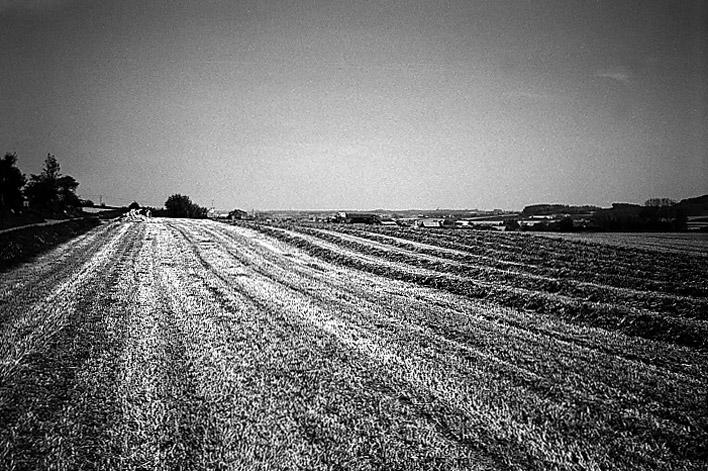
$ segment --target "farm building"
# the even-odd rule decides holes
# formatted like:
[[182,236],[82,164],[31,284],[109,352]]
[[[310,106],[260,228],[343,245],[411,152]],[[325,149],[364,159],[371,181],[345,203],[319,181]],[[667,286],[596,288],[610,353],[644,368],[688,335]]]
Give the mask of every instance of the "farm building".
[[532,228],[536,226],[542,225],[546,225],[550,222],[553,222],[553,220],[538,218],[528,219],[518,221],[520,228]]
[[232,220],[241,219],[246,219],[248,215],[249,214],[245,211],[239,209],[235,209],[228,213],[228,218]]
[[423,219],[419,219],[415,221],[414,226],[421,228],[443,228],[446,224],[446,220],[439,218],[425,218]]
[[506,229],[506,221],[502,220],[459,220],[454,223],[459,226],[465,226],[473,228],[487,229],[500,230],[502,231]]
[[216,210],[212,209],[207,213],[207,217],[211,218],[212,219],[229,219],[229,212],[225,210]]
[[694,217],[688,217],[687,224],[687,230],[692,231],[704,231],[704,232],[708,231],[708,216],[696,216]]
[[346,220],[347,223],[356,223],[371,224],[375,224],[379,222],[379,217],[374,214],[366,214],[362,213],[360,214],[348,214]]
[[375,214],[361,213],[356,213],[338,212],[336,218],[336,222],[342,222],[352,224],[360,223],[361,224],[375,224],[379,223],[379,216]]

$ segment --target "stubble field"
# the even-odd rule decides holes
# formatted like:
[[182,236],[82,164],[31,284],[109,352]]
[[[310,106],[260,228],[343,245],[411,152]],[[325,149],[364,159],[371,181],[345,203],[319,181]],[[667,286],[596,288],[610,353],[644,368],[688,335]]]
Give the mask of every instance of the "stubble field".
[[223,224],[209,221],[157,219],[112,223],[97,228],[25,264],[0,274],[0,468],[5,469],[442,469],[705,469],[708,458],[708,257],[692,252],[651,250],[481,231],[421,231],[371,226]]

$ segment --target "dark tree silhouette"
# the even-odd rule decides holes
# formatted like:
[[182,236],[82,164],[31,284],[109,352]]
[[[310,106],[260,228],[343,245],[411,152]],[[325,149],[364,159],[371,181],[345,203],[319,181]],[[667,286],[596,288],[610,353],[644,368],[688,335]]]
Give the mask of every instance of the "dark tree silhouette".
[[167,211],[167,215],[170,217],[197,218],[205,218],[207,213],[207,208],[200,207],[192,202],[188,196],[179,194],[174,194],[169,197],[165,203],[165,207]]
[[652,198],[647,200],[644,204],[644,206],[649,207],[670,207],[675,205],[677,203],[673,200],[668,198]]
[[74,178],[68,175],[62,175],[60,172],[60,167],[54,155],[48,153],[43,171],[38,175],[32,174],[28,183],[25,189],[25,195],[31,208],[41,213],[51,215],[61,215],[66,213],[67,209],[80,205],[80,201],[75,192],[79,184]]
[[27,180],[20,170],[16,167],[17,157],[15,153],[7,153],[0,161],[0,217],[6,217],[12,214],[18,214],[22,211],[24,199],[22,193],[22,188]]

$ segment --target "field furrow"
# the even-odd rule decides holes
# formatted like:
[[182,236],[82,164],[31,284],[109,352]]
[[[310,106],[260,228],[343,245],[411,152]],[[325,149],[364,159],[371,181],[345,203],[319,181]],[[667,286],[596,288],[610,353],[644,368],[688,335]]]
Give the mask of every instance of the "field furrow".
[[336,226],[337,230],[393,244],[407,244],[411,242],[454,250],[501,265],[516,264],[538,274],[546,274],[557,277],[571,276],[576,279],[619,287],[683,295],[704,297],[708,296],[708,285],[705,280],[708,275],[704,257],[692,255],[670,255],[654,252],[584,243],[551,239],[527,234],[515,234],[491,233],[487,231],[456,231],[442,230],[430,232],[407,229],[370,226],[365,229]]
[[[615,254],[625,266],[643,259],[645,253],[616,246],[583,269],[581,264],[599,250],[597,245],[495,234],[417,233],[396,229],[356,227],[229,225],[203,220],[158,219],[108,223],[2,275],[0,293],[0,469],[165,469],[460,469],[497,470],[703,469],[706,459],[708,354],[705,350],[703,272],[671,251],[648,265],[646,276],[666,289],[654,291],[648,282],[614,283],[585,273],[607,265]],[[671,283],[657,272],[674,255],[684,273]],[[565,259],[565,276],[550,267],[547,256]]]
[[403,281],[408,281],[476,299],[486,299],[507,306],[526,309],[557,316],[567,322],[621,331],[626,334],[652,339],[659,339],[680,345],[696,346],[705,349],[708,336],[708,322],[700,319],[684,318],[626,306],[574,298],[568,296],[497,283],[433,270],[395,260],[389,260],[384,256],[367,254],[289,229],[258,226],[259,231],[292,244],[314,256],[349,267]]
[[466,260],[439,254],[421,253],[403,248],[394,247],[359,237],[328,230],[299,228],[299,232],[320,237],[335,244],[351,248],[355,251],[367,253],[390,259],[399,260],[412,265],[425,267],[437,271],[462,275],[474,279],[481,279],[501,285],[505,284],[528,289],[559,294],[591,301],[601,300],[615,304],[696,318],[703,320],[708,319],[708,299],[683,296],[657,294],[649,291],[635,290],[573,280],[566,278],[557,278],[486,266],[478,263],[470,263]]
[[[676,377],[671,377],[669,381],[658,381],[665,386],[658,388],[652,367],[635,372],[633,378],[647,376],[640,384],[654,384],[650,387],[636,389],[636,383],[625,382],[617,384],[611,376],[604,386],[596,378],[589,382],[586,372],[593,362],[585,363],[577,353],[554,357],[554,353],[544,358],[532,358],[538,345],[527,346],[526,361],[517,351],[507,356],[502,349],[497,349],[497,356],[482,352],[475,348],[480,345],[478,332],[465,338],[466,343],[455,341],[419,327],[425,323],[423,319],[414,319],[412,324],[405,321],[391,322],[395,311],[378,309],[361,297],[351,302],[343,302],[337,281],[329,269],[326,281],[317,282],[311,278],[299,282],[293,272],[310,269],[311,262],[289,263],[284,267],[272,262],[264,264],[263,253],[279,249],[269,244],[256,243],[251,250],[234,250],[225,239],[214,246],[224,249],[209,262],[209,252],[199,251],[198,257],[206,267],[221,264],[215,272],[230,283],[239,283],[243,273],[238,273],[232,281],[227,260],[232,256],[265,278],[307,297],[309,305],[300,309],[312,309],[312,297],[329,313],[334,312],[348,324],[360,327],[355,338],[362,338],[361,332],[374,332],[399,349],[411,342],[406,358],[412,357],[422,350],[446,351],[446,356],[434,359],[448,373],[458,370],[461,377],[469,378],[473,370],[465,369],[459,370],[460,365],[468,365],[473,357],[475,366],[483,363],[494,367],[485,369],[484,377],[489,381],[501,374],[504,381],[512,381],[516,388],[526,387],[525,398],[540,394],[545,397],[554,396],[558,406],[572,404],[576,408],[586,408],[600,416],[604,413],[613,421],[611,411],[637,403],[656,404],[651,411],[628,425],[636,430],[641,422],[645,422],[647,434],[658,432],[653,424],[662,423],[662,427],[676,431],[696,423],[695,410],[699,403],[689,401],[682,406],[677,405],[685,400],[678,388],[673,394],[669,392]],[[372,285],[372,277],[367,277],[365,286],[357,286],[353,272],[344,276],[359,294],[376,292]],[[599,363],[597,355],[593,360],[596,368],[602,368],[603,363],[609,363],[607,371],[617,370],[613,363],[614,356],[607,356]],[[497,338],[488,340],[488,345],[516,345],[520,338],[510,339]],[[526,366],[533,368],[548,366],[543,377],[530,371]],[[594,407],[600,398],[606,407],[602,413]],[[688,380],[685,386],[696,387],[700,379]],[[525,405],[519,409],[538,410],[539,406]],[[243,239],[243,235],[231,234],[232,238]],[[257,247],[268,248],[259,255]],[[631,389],[637,390],[637,396],[629,395]],[[443,331],[443,325],[437,325],[437,332]],[[514,362],[504,360],[499,356],[506,356]],[[290,262],[294,257],[279,258]],[[451,325],[446,323],[445,328],[451,331]],[[563,386],[561,376],[568,380]],[[285,298],[285,294],[270,297]],[[218,235],[212,232],[211,241]],[[676,415],[677,408],[684,410]],[[560,373],[553,376],[552,370]],[[313,271],[320,274],[322,269]]]

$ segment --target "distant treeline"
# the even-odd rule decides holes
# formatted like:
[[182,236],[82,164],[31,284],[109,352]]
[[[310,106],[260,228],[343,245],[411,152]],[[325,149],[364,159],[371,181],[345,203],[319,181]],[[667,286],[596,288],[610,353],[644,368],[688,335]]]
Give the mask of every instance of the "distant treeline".
[[129,210],[133,209],[138,210],[149,210],[152,216],[184,218],[207,218],[208,209],[200,206],[192,202],[189,196],[178,194],[173,194],[167,199],[163,208],[150,207],[146,206],[140,206],[138,202],[132,202],[128,207]]
[[[687,229],[688,217],[708,214],[708,195],[686,199],[676,202],[667,198],[655,198],[647,200],[643,205],[628,203],[613,203],[611,208],[601,208],[594,206],[573,206],[557,204],[539,204],[526,206],[522,212],[522,216],[527,217],[537,216],[566,215],[556,220],[535,225],[526,230],[549,230],[566,231],[582,229],[597,231],[682,231]],[[584,224],[574,224],[579,218],[584,218]]]
[[591,213],[602,208],[595,206],[574,206],[558,204],[536,204],[534,205],[530,205],[525,207],[522,212],[522,216],[546,215],[563,214],[578,214]]
[[192,202],[188,196],[179,194],[174,194],[169,197],[165,203],[165,215],[169,217],[200,218],[206,218],[207,216],[208,209],[200,206]]
[[[61,174],[59,163],[54,155],[48,153],[41,173],[27,177],[17,166],[17,154],[7,152],[0,161],[0,229],[43,221],[47,218],[60,219],[85,215],[80,208],[94,206],[93,201],[80,199],[75,193],[79,183],[73,176]],[[115,213],[115,217],[131,209],[149,210],[155,216],[198,218],[206,218],[208,210],[192,202],[188,196],[175,193],[166,200],[164,208],[143,208],[135,201],[129,207],[107,209],[106,213]]]
[[654,205],[648,202],[644,206],[624,203],[614,203],[611,208],[599,210],[593,214],[591,227],[598,230],[609,231],[682,231],[687,229],[687,217],[683,208],[678,204],[671,202]]
[[6,153],[0,161],[0,227],[40,221],[46,218],[65,218],[80,215],[80,207],[83,203],[74,192],[79,184],[72,176],[61,174],[59,163],[54,155],[48,153],[41,173],[31,175],[28,179],[17,166],[17,155],[13,153]]

